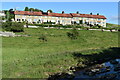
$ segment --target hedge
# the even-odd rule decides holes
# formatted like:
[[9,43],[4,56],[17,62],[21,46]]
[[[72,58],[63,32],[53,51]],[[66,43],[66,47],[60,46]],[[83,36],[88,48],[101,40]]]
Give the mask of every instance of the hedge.
[[118,28],[117,27],[113,28],[108,27],[110,28],[105,28],[101,26],[100,28],[98,27],[100,26],[96,26],[86,27],[78,25],[62,25],[58,24],[60,25],[56,24],[55,25],[49,24],[27,24],[29,25],[36,26],[45,27],[49,27],[47,26],[52,27],[56,27],[69,28],[74,28],[72,27],[84,29],[86,30],[86,29],[103,29],[108,30],[112,29],[113,31],[113,29],[118,30]]

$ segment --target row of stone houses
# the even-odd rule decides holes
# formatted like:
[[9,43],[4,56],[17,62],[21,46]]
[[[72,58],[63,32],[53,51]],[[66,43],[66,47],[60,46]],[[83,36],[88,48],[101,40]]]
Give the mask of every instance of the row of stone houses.
[[69,25],[77,23],[81,23],[82,25],[82,23],[94,25],[99,25],[105,27],[106,27],[106,17],[102,15],[97,14],[99,15],[85,14],[79,14],[78,12],[76,13],[70,13],[68,14],[64,13],[64,11],[61,13],[52,13],[48,11],[49,12],[41,12],[25,11],[14,11],[15,18],[14,21],[19,22],[28,21],[28,23],[34,23],[32,22],[37,23],[41,24],[39,23],[50,22],[54,22],[56,24]]

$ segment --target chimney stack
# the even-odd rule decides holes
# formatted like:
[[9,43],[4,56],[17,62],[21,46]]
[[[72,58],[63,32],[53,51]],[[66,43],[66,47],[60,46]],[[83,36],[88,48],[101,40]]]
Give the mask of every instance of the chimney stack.
[[96,14],[99,15],[99,13]]
[[75,12],[78,14],[79,14],[79,11]]
[[92,15],[92,13],[89,14]]
[[64,14],[64,11],[62,11],[62,14]]

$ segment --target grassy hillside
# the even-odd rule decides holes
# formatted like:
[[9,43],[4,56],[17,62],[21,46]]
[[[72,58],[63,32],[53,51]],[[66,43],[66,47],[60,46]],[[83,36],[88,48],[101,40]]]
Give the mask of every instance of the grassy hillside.
[[109,27],[120,27],[120,25],[108,23],[106,23],[106,26]]
[[[79,31],[80,35],[78,39],[76,40],[71,40],[67,37],[66,32],[71,31],[69,30],[48,29],[38,28],[40,29],[33,28],[35,29],[29,28],[25,28],[25,32],[17,33],[15,34],[26,34],[31,36],[29,37],[3,37],[2,39],[2,43],[3,49],[2,47],[3,55],[3,72],[2,74],[3,78],[46,78],[51,74],[58,72],[65,71],[71,66],[75,66],[77,62],[77,61],[70,52],[75,52],[80,51],[78,52],[85,51],[87,51],[92,50],[88,53],[87,54],[94,54],[91,51],[93,51],[95,49],[100,49],[111,47],[117,47],[118,45],[118,33],[116,32],[110,32],[92,31],[87,31],[85,30]],[[42,34],[46,35],[48,41],[46,42],[41,41],[38,39],[41,33]],[[80,58],[80,61],[84,61],[85,59]],[[84,54],[86,54],[86,53],[87,52],[83,53]],[[93,52],[96,53],[96,51]]]

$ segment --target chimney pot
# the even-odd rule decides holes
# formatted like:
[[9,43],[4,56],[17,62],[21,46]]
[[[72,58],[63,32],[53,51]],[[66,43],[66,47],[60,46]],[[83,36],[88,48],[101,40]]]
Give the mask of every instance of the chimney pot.
[[99,13],[96,14],[99,15]]
[[78,14],[79,14],[79,11],[75,12]]
[[64,14],[64,11],[62,11],[62,14]]

